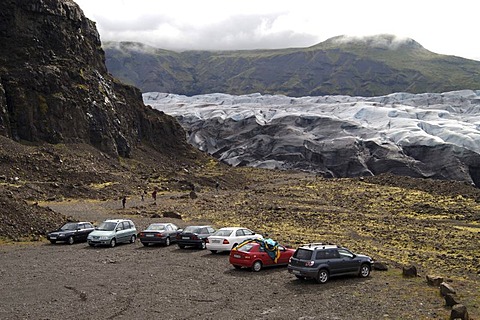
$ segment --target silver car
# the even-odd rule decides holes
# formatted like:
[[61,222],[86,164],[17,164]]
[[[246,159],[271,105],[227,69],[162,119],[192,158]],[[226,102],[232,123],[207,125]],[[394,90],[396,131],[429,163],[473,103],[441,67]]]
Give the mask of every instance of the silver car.
[[97,228],[88,235],[87,241],[90,246],[103,245],[114,247],[118,243],[134,243],[136,239],[137,232],[136,228],[134,224],[131,220],[121,219],[117,219],[115,220],[107,220],[101,223]]

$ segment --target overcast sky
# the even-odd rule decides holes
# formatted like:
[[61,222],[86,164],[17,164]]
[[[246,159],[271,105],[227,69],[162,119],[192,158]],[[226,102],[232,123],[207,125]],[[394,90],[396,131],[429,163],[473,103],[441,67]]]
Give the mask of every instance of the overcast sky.
[[137,41],[160,48],[179,51],[194,49],[208,50],[281,48],[310,46],[337,35],[364,36],[379,34],[390,34],[414,39],[430,51],[480,60],[479,23],[480,2],[473,0],[459,0],[453,1],[435,0],[259,0],[75,0],[83,10],[87,17],[96,22],[102,41]]

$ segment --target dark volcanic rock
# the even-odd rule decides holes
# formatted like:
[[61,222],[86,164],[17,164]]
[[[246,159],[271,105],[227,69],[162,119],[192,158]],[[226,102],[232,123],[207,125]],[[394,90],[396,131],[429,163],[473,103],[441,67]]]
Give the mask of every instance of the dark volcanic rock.
[[93,22],[86,18],[76,3],[70,0],[4,0],[0,5],[0,133],[17,141],[43,141],[51,143],[70,142],[86,142],[109,154],[129,157],[133,147],[141,142],[150,144],[158,149],[181,149],[186,147],[183,131],[172,118],[143,105],[139,89],[119,83],[108,74],[104,62],[104,55],[98,33]]

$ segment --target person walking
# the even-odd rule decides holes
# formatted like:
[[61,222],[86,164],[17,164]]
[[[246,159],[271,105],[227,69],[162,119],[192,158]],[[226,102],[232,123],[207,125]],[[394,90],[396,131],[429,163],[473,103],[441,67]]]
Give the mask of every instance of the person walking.
[[155,189],[152,193],[152,197],[154,201],[154,204],[156,204],[157,194],[157,190]]
[[125,195],[122,199],[122,206],[124,210],[126,206],[126,200],[127,200]]

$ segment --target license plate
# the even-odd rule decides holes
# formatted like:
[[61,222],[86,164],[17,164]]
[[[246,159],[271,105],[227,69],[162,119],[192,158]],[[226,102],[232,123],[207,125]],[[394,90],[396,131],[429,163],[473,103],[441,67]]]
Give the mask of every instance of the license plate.
[[220,243],[220,240],[212,240],[212,243]]
[[147,234],[146,237],[153,237],[155,235],[149,234]]
[[54,240],[58,238],[56,237],[50,237],[50,239]]
[[237,254],[234,254],[233,257],[236,258],[241,258],[241,255]]
[[187,240],[191,238],[187,237],[183,236],[185,237],[183,237],[181,238]]

